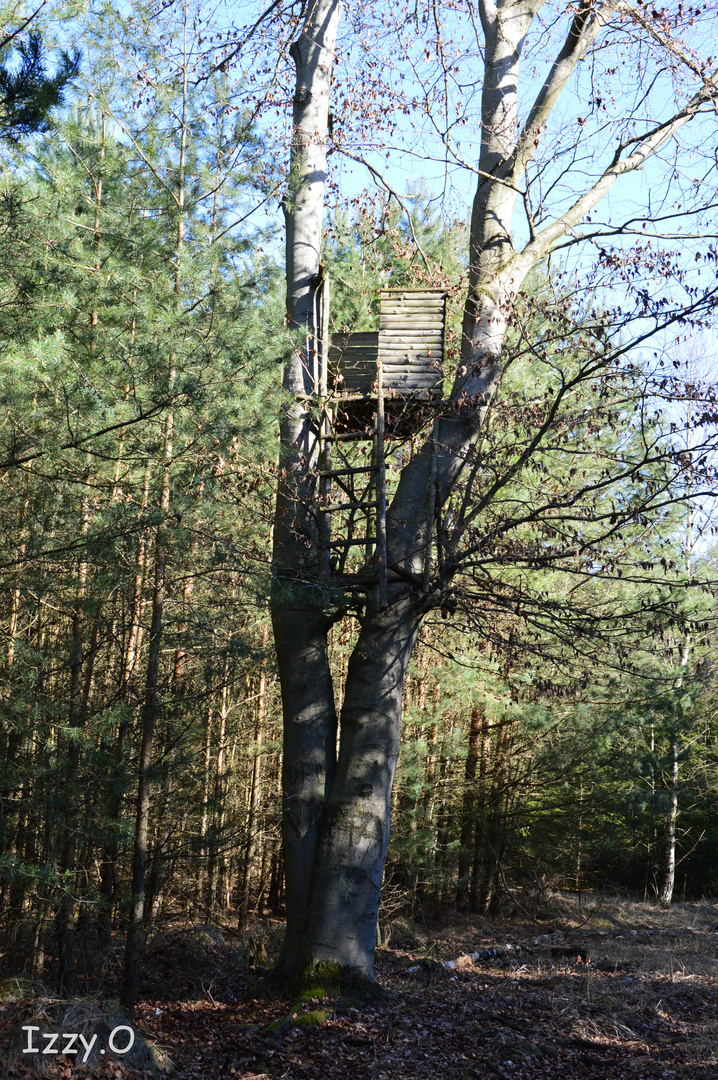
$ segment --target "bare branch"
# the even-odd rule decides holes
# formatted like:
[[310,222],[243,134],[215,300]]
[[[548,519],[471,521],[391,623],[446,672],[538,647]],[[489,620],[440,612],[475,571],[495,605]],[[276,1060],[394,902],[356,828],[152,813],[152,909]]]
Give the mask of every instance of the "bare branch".
[[[718,75],[714,75],[691,99],[686,106],[671,118],[643,135],[627,140],[619,145],[612,162],[593,186],[578,199],[565,214],[537,234],[535,239],[527,245],[517,259],[520,264],[524,263],[527,257],[533,262],[549,253],[563,236],[582,221],[586,214],[606,196],[620,176],[638,169],[665,143],[699,112],[701,106],[716,94],[718,87]],[[620,153],[625,146],[639,141],[643,144],[626,158],[620,160]]]
[[219,71],[223,71],[239,54],[260,26],[268,17],[275,10],[281,6],[283,0],[274,0],[258,18],[233,50],[218,63],[213,66],[207,74],[197,79],[195,85],[210,78]]
[[[135,416],[125,421],[121,421],[95,431],[87,435],[74,438],[52,449],[52,453],[72,449],[76,449],[90,441],[119,430],[124,429],[152,418],[162,412],[168,405],[169,401],[164,401],[155,405],[147,411],[141,411]],[[17,456],[12,456],[0,462],[0,470],[4,471],[12,468],[19,467],[43,456],[50,451],[44,449]]]
[[366,167],[379,184],[386,190],[388,194],[396,200],[408,220],[412,238],[421,257],[427,271],[431,272],[431,268],[426,255],[422,248],[415,231],[412,215],[402,198],[391,186],[383,175],[365,159],[341,147],[335,148],[345,156]]
[[4,38],[0,42],[0,50],[6,46],[22,33],[28,26],[38,15],[46,4],[47,0],[42,0],[38,8],[33,12],[13,31],[5,34]]
[[514,183],[521,176],[539,144],[540,136],[567,82],[579,61],[593,43],[607,20],[621,4],[622,0],[609,0],[596,10],[592,0],[583,0],[575,15],[563,47],[557,57],[533,105],[519,137],[509,172]]

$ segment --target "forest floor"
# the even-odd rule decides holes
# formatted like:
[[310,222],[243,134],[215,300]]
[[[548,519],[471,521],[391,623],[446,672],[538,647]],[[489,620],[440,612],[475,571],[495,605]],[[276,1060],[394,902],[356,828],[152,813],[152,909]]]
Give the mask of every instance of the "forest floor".
[[[147,950],[144,992],[135,1018],[151,1049],[161,1046],[165,1070],[173,1066],[175,1080],[464,1080],[498,1077],[507,1080],[587,1080],[607,1077],[611,1080],[718,1080],[718,904],[678,902],[668,912],[651,905],[595,898],[580,910],[570,897],[557,897],[553,920],[456,923],[428,932],[397,920],[377,958],[377,975],[385,996],[381,1004],[358,1006],[317,997],[293,1008],[289,996],[251,996],[260,970],[247,960],[264,958],[279,942],[280,925],[265,921],[242,939],[230,928],[176,927],[157,935]],[[38,1041],[48,1031],[82,1030],[82,1002],[60,1003],[25,983],[0,985],[0,1074],[11,1080],[92,1076],[100,1080],[151,1077],[150,1057],[96,1057],[84,1067],[74,1057],[18,1054],[21,1025],[36,1024]],[[84,1031],[99,1030],[97,1019],[104,1009],[105,1032],[116,1020],[107,1003],[117,971],[108,971],[104,997],[95,997],[94,1014],[85,1013]]]

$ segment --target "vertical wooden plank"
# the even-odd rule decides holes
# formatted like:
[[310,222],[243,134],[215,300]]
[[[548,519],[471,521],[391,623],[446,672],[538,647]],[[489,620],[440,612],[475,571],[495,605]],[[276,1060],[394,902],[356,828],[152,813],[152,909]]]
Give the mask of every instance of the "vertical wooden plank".
[[[320,536],[319,559],[319,573],[320,579],[324,579],[323,586],[325,593],[325,603],[328,603],[328,590],[331,568],[331,553],[330,549],[331,533],[331,513],[325,510],[331,503],[331,476],[324,475],[319,478],[320,507],[319,514],[319,528]],[[330,471],[332,462],[331,421],[330,405],[325,397],[322,401],[320,427],[319,470],[325,474]]]
[[376,450],[377,460],[376,487],[377,493],[376,526],[377,545],[376,549],[379,583],[379,605],[381,609],[386,608],[388,603],[387,533],[386,528],[386,480],[384,434],[385,425],[382,364],[377,362],[377,402],[376,425]]
[[322,283],[321,294],[319,337],[320,341],[319,370],[319,393],[322,399],[326,399],[328,383],[328,363],[330,339],[329,334],[329,304],[330,300],[328,275],[324,275]]
[[[326,474],[331,470],[332,460],[332,444],[331,439],[332,419],[328,397],[329,321],[329,278],[325,273],[321,286],[318,334],[318,351],[319,379],[318,388],[320,403],[319,470]],[[320,509],[320,529],[319,576],[324,579],[324,605],[329,603],[329,588],[331,569],[331,513]],[[319,478],[320,505],[327,508],[331,503],[331,476],[325,475]]]
[[377,437],[378,426],[377,422],[378,412],[375,419],[370,465],[371,471],[369,475],[370,479],[367,488],[366,533],[367,540],[365,552],[366,566],[370,565],[373,554],[378,553],[378,549],[374,550],[376,542],[377,530],[377,481],[378,444]]

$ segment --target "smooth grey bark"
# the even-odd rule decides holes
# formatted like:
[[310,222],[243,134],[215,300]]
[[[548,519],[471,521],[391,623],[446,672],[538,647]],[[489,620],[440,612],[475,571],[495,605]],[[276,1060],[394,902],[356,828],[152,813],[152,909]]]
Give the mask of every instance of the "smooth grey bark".
[[[292,396],[281,422],[281,456],[275,521],[272,614],[282,693],[285,737],[283,837],[287,892],[287,939],[277,971],[291,978],[323,960],[372,979],[377,909],[389,827],[389,804],[398,748],[402,685],[423,614],[441,603],[457,570],[449,544],[441,571],[425,587],[424,562],[431,531],[431,508],[440,511],[473,461],[473,449],[500,381],[506,329],[527,273],[565,238],[625,173],[639,168],[715,94],[715,80],[705,80],[700,91],[670,119],[619,146],[602,174],[561,216],[533,233],[519,252],[512,240],[512,217],[525,173],[565,84],[622,0],[578,0],[564,41],[522,128],[518,130],[517,88],[522,48],[543,0],[479,0],[485,47],[479,176],[471,219],[468,293],[465,307],[460,365],[438,426],[436,446],[429,442],[405,465],[387,515],[388,608],[382,612],[370,598],[348,670],[341,721],[339,759],[334,761],[336,715],[327,648],[328,617],[315,582],[318,559],[316,523],[309,510],[316,475],[317,441],[306,400],[314,391],[309,351],[298,347],[286,365],[284,387]],[[317,0],[306,11],[302,32],[291,50],[297,73],[290,175],[284,205],[287,229],[287,305],[289,326],[301,333],[312,329],[313,290],[319,276],[331,72],[340,8],[338,0]],[[479,504],[489,502],[495,492],[490,487],[480,492]],[[515,464],[515,472],[532,450],[532,445]]]
[[301,962],[305,969],[326,961],[372,981],[381,883],[389,836],[391,791],[399,752],[403,682],[419,632],[421,611],[415,597],[402,597],[383,611],[374,610],[365,620],[348,666],[340,728],[340,744],[336,772],[326,805],[315,863]]
[[283,855],[286,886],[286,912],[287,926],[284,946],[278,965],[278,972],[288,978],[293,977],[299,963],[314,863],[325,802],[333,776],[335,766],[337,721],[327,648],[327,625],[321,613],[306,607],[291,608],[285,605],[272,616],[283,706],[284,732],[282,768],[283,811],[282,824]]
[[306,397],[314,392],[312,360],[305,345],[313,323],[314,291],[319,277],[331,74],[341,7],[339,0],[316,0],[307,7],[301,31],[290,50],[296,70],[290,174],[284,201],[286,231],[287,323],[300,340],[285,366],[284,389],[294,396],[284,407],[280,431],[281,450],[273,545],[272,623],[282,691],[284,736],[282,837],[286,886],[287,934],[277,969],[282,976],[293,977],[299,962],[312,874],[324,804],[334,772],[337,722],[327,643],[329,623],[324,613],[320,593],[304,584],[315,576],[317,561],[317,525],[310,511],[317,455],[317,439]]

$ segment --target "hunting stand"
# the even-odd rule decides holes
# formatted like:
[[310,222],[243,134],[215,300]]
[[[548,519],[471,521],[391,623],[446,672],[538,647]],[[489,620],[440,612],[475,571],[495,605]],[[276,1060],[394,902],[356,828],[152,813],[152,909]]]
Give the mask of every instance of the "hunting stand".
[[[389,438],[401,443],[415,433],[435,411],[442,394],[446,293],[440,289],[382,289],[380,296],[380,331],[329,334],[329,289],[326,277],[315,294],[314,339],[307,342],[307,352],[313,363],[313,379],[318,406],[318,476],[316,509],[319,532],[319,578],[325,590],[332,586],[363,592],[378,586],[380,607],[387,604],[387,483],[386,444]],[[425,562],[425,578],[430,570],[429,542]]]

